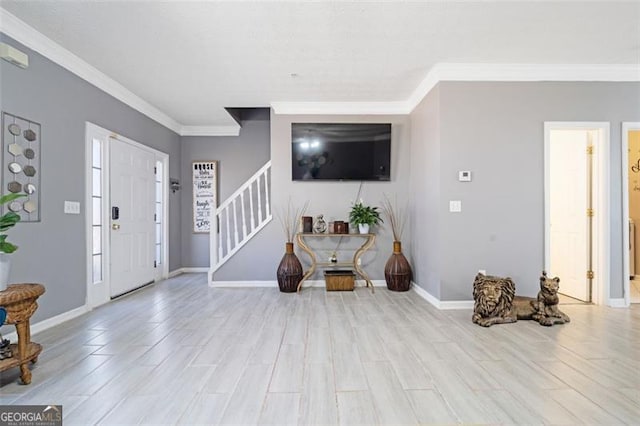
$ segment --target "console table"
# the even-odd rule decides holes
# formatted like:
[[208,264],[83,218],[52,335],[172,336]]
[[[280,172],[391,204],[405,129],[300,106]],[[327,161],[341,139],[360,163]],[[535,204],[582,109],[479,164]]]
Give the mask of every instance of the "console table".
[[[318,266],[323,267],[334,267],[347,266],[351,267],[365,280],[367,287],[371,287],[372,292],[374,292],[374,287],[369,277],[359,265],[359,259],[375,242],[375,234],[344,234],[322,233],[296,233],[297,242],[301,249],[308,254],[311,260],[311,265],[309,270],[304,274],[302,279],[298,285],[297,290],[299,293],[303,282],[313,274]],[[318,262],[315,253],[305,242],[305,238],[337,238],[335,237],[350,238],[363,238],[364,242],[355,252],[351,262]]]
[[12,357],[0,361],[0,372],[13,367],[20,367],[21,374],[21,378],[24,384],[30,384],[32,375],[28,365],[30,361],[35,363],[42,349],[42,345],[31,342],[30,329],[30,318],[36,310],[38,306],[36,301],[45,291],[44,285],[38,284],[14,284],[8,286],[6,290],[0,292],[0,305],[6,309],[7,313],[6,324],[15,324],[18,337],[18,344],[11,344]]

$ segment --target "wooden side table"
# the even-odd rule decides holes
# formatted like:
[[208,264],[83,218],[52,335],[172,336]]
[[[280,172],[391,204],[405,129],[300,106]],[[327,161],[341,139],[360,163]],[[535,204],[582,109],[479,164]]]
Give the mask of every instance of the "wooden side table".
[[45,291],[44,285],[29,283],[27,284],[17,284],[9,285],[7,289],[0,292],[0,305],[6,309],[7,313],[6,324],[15,324],[18,337],[18,343],[10,345],[14,357],[0,360],[0,372],[15,367],[20,367],[21,374],[21,378],[24,384],[30,384],[32,375],[28,365],[30,361],[35,363],[42,349],[42,345],[31,342],[30,329],[30,318],[37,309],[38,306],[36,301]]
[[[359,259],[375,242],[375,234],[342,234],[320,233],[297,233],[296,235],[298,244],[303,251],[308,254],[311,260],[311,265],[309,270],[304,274],[302,279],[298,285],[297,291],[300,291],[303,282],[309,278],[315,271],[318,266],[323,267],[331,267],[348,266],[353,268],[365,281],[367,287],[371,286],[371,291],[374,292],[374,287],[369,277],[359,264]],[[318,262],[315,253],[305,242],[305,238],[336,238],[334,237],[350,238],[348,237],[364,238],[364,242],[355,252],[351,262],[340,262],[336,263],[328,262]]]

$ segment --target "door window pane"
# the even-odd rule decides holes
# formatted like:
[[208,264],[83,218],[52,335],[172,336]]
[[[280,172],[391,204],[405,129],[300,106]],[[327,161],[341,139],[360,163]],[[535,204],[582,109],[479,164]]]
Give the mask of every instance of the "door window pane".
[[102,281],[102,256],[100,255],[94,255],[93,258],[93,283],[98,283]]

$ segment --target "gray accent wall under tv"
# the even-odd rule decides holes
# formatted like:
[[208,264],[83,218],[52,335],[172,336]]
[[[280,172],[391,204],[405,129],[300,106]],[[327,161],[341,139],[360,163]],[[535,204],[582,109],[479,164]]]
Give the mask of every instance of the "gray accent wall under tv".
[[[13,46],[29,55],[29,68],[22,69],[0,60],[0,97],[2,110],[41,123],[42,137],[41,151],[42,163],[41,222],[19,223],[10,232],[10,239],[20,247],[12,256],[12,269],[10,278],[11,282],[39,282],[45,284],[46,292],[39,300],[39,308],[32,319],[33,323],[85,306],[86,292],[85,189],[85,122],[90,122],[170,155],[169,176],[179,176],[180,164],[180,136],[109,95],[82,79],[4,34],[0,34],[0,40]],[[181,209],[179,193],[169,195],[169,241],[180,242],[180,219]],[[169,252],[169,270],[178,269],[182,264],[180,243],[172,243]],[[63,214],[64,200],[81,202],[81,215]]]

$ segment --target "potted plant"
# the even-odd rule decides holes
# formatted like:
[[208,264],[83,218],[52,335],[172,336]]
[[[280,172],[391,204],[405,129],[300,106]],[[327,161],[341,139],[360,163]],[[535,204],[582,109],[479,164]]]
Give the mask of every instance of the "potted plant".
[[361,234],[365,234],[369,233],[369,227],[383,222],[379,212],[377,211],[378,207],[365,206],[361,198],[361,200],[353,205],[349,215],[349,222],[358,225],[359,231]]
[[393,246],[393,252],[385,266],[385,279],[389,290],[396,291],[407,291],[411,288],[412,273],[412,269],[408,261],[402,252],[401,243],[401,239],[406,218],[406,210],[401,209],[397,204],[397,200],[393,204],[385,194],[385,198],[382,204],[382,208],[390,223],[394,239]]
[[301,208],[294,208],[290,199],[285,210],[284,208],[278,215],[285,232],[286,239],[285,248],[285,253],[277,269],[277,279],[280,291],[289,293],[296,292],[303,275],[303,268],[293,249],[293,238],[297,224],[300,222],[302,216],[306,210],[308,202]]
[[[0,292],[6,289],[8,284],[10,267],[10,259],[9,255],[17,250],[17,246],[7,241],[6,242],[7,236],[6,231],[13,227],[16,223],[20,221],[20,217],[17,213],[10,211],[1,216],[0,217]],[[13,193],[0,196],[0,206],[11,202],[18,198],[26,196],[23,194],[17,194]]]

